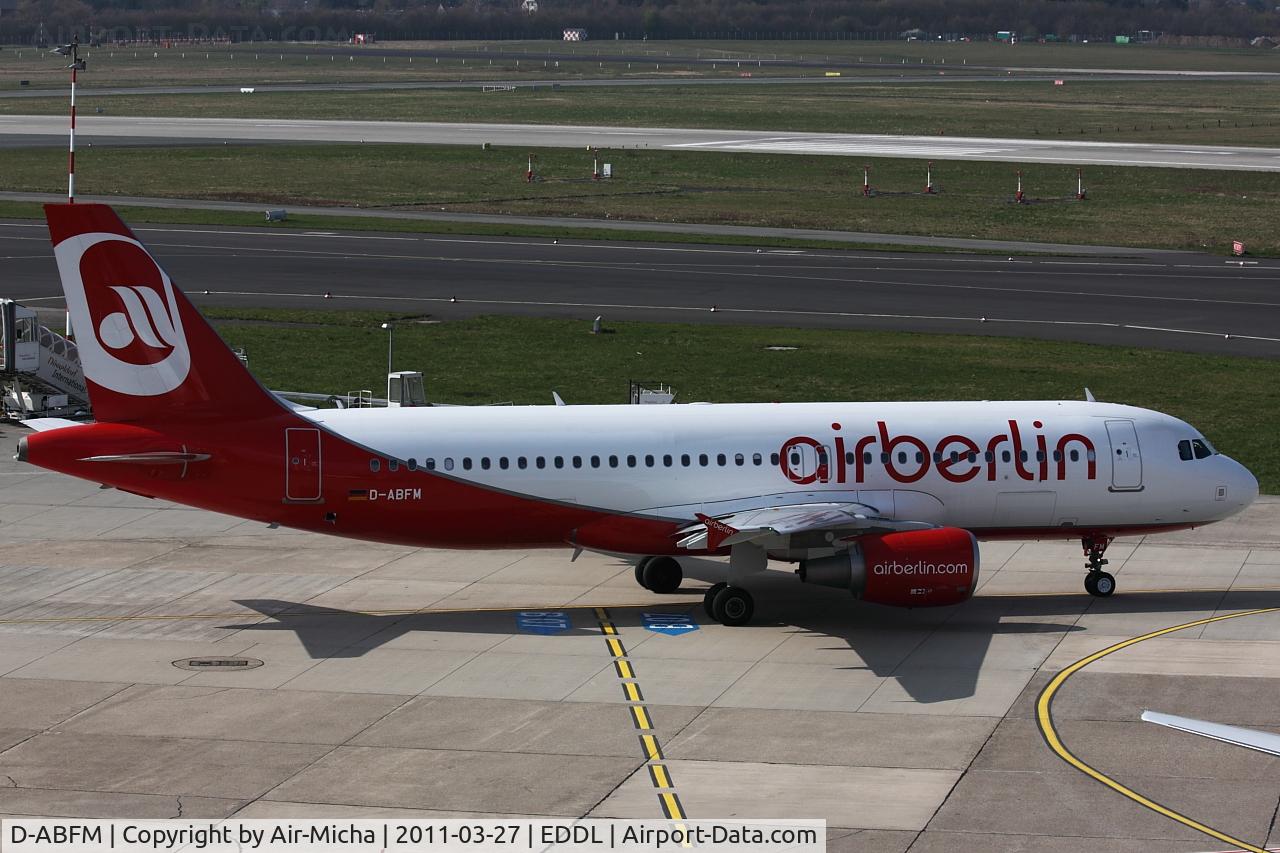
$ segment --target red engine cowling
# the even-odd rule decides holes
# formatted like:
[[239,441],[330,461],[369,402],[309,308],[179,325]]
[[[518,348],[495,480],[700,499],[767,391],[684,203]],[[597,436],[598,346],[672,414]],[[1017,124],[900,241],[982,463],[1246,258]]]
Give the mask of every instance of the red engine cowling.
[[875,603],[903,607],[924,607],[953,605],[969,600],[976,586],[979,570],[979,550],[976,538],[969,531],[957,528],[940,528],[863,537],[845,554],[802,562],[799,573],[802,581],[849,589],[856,598]]

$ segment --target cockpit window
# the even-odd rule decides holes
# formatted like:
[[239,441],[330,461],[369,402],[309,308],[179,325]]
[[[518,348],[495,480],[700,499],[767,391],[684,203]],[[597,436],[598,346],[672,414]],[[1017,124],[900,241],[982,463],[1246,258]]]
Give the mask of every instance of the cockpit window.
[[1182,440],[1178,442],[1178,451],[1180,460],[1185,461],[1189,461],[1194,458],[1192,448],[1192,444],[1190,440]]
[[1191,441],[1196,459],[1204,459],[1214,454],[1214,451],[1208,443],[1204,439],[1198,438]]

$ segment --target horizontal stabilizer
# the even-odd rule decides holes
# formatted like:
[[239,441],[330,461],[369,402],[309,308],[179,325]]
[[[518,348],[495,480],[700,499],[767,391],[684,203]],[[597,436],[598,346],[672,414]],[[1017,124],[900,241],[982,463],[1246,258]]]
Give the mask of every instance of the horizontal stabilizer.
[[1141,720],[1170,728],[1250,749],[1280,756],[1280,734],[1278,734],[1171,715],[1147,710],[1142,713]]

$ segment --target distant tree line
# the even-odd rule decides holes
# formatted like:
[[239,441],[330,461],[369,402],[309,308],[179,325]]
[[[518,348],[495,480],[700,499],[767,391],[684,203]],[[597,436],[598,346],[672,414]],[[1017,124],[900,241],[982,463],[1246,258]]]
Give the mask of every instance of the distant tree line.
[[11,12],[0,1],[0,42],[29,44],[42,33],[52,42],[79,31],[83,38],[123,39],[180,37],[246,40],[335,41],[358,32],[374,32],[380,40],[425,39],[559,38],[564,27],[585,27],[593,38],[723,38],[727,39],[892,38],[913,29],[947,37],[989,37],[999,30],[1015,30],[1023,40],[1047,36],[1101,38],[1147,30],[1178,36],[1215,36],[1243,38],[1280,33],[1276,0],[922,0],[544,0],[534,14],[522,11],[519,0],[19,0]]

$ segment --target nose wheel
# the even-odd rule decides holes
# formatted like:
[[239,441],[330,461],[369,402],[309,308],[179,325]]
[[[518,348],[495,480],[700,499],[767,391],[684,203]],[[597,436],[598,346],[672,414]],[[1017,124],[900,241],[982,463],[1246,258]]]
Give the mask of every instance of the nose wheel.
[[1103,535],[1090,535],[1082,538],[1082,543],[1086,559],[1086,567],[1088,571],[1084,584],[1086,591],[1093,596],[1103,598],[1111,596],[1115,592],[1116,584],[1114,576],[1102,569],[1110,562],[1103,557],[1108,546],[1114,538]]

